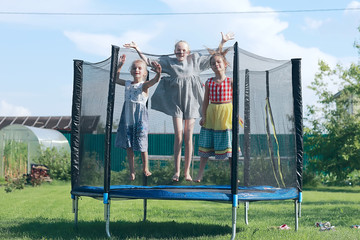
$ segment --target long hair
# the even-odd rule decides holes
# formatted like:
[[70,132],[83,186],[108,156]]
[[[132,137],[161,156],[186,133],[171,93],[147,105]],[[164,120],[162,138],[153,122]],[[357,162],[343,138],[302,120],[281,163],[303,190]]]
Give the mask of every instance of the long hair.
[[227,48],[224,50],[221,48],[216,49],[216,50],[208,48],[207,49],[208,51],[211,56],[210,59],[209,63],[210,62],[211,64],[211,62],[215,56],[219,56],[223,58],[224,64],[225,62],[227,67],[228,66],[231,64],[227,61],[226,56],[226,55],[230,49],[231,48]]

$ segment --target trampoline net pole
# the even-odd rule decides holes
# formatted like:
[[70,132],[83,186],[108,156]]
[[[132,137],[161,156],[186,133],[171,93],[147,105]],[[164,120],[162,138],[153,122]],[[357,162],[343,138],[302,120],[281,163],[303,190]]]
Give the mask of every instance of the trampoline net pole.
[[113,112],[114,108],[115,90],[115,85],[117,69],[117,64],[119,51],[119,47],[113,45],[112,48],[111,62],[110,77],[108,95],[107,114],[106,118],[105,137],[105,151],[104,162],[105,160],[104,169],[104,193],[108,193],[110,189],[110,184],[111,162],[111,138],[112,130]]
[[293,88],[294,108],[295,129],[296,133],[295,132],[296,148],[296,174],[297,174],[296,178],[297,187],[300,192],[302,191],[302,179],[303,157],[303,129],[302,106],[302,101],[301,78],[301,59],[291,59],[292,67],[292,84]]
[[244,161],[244,186],[249,186],[250,176],[250,86],[249,71],[247,68],[245,71],[244,98],[244,147],[243,151]]
[[233,107],[232,130],[232,150],[231,173],[231,193],[233,194],[237,194],[238,192],[238,159],[239,151],[238,153],[239,143],[239,100],[238,102],[239,94],[239,89],[238,68],[238,45],[237,41],[234,45],[234,51],[233,74]]
[[71,186],[73,190],[75,186],[78,186],[79,170],[80,166],[80,135],[81,103],[82,93],[83,71],[83,61],[79,60],[74,60],[74,76],[73,91],[72,108],[71,131]]

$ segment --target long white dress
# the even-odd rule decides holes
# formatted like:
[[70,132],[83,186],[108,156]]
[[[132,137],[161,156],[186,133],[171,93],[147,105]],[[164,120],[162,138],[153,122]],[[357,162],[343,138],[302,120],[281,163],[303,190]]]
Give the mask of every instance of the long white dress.
[[115,146],[121,148],[133,148],[134,151],[146,152],[148,149],[148,110],[146,104],[148,97],[142,92],[143,82],[134,84],[130,81],[125,81],[125,99],[118,128],[115,142]]

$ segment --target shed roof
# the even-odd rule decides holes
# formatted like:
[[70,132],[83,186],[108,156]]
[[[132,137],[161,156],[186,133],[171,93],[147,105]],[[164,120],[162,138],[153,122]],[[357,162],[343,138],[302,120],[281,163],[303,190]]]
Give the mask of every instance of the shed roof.
[[[0,116],[0,129],[10,125],[17,124],[33,127],[56,130],[64,132],[71,132],[71,116]],[[87,132],[91,132],[95,131],[99,120],[99,116],[86,116],[82,118],[82,128],[86,129]]]

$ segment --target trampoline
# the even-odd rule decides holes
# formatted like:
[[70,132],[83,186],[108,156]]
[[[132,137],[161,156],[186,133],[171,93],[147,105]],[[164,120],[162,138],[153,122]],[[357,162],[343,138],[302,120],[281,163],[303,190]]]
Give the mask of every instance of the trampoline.
[[[231,202],[232,200],[231,187],[226,185],[222,186],[210,186],[206,185],[192,186],[172,186],[166,185],[150,186],[119,185],[110,187],[109,195],[116,198],[139,199],[153,199],[176,200],[198,200],[224,202]],[[280,200],[293,199],[298,198],[298,193],[295,188],[277,188],[270,186],[258,186],[254,187],[238,187],[238,194],[239,200],[244,201]],[[72,190],[72,194],[82,196],[88,196],[97,198],[102,197],[105,192],[103,187],[85,186]]]
[[[164,184],[149,186],[145,177],[142,184],[127,184],[111,177],[119,171],[116,164],[119,160],[114,144],[114,133],[123,100],[123,89],[115,87],[115,82],[118,54],[126,54],[128,66],[124,66],[121,78],[130,79],[130,75],[125,71],[137,56],[134,51],[113,46],[110,58],[98,63],[90,63],[80,60],[74,60],[74,77],[71,142],[71,196],[73,200],[73,209],[76,226],[78,222],[78,197],[85,196],[103,200],[104,208],[106,233],[110,238],[110,199],[144,199],[144,220],[146,220],[147,200],[188,200],[221,202],[231,204],[232,218],[232,239],[236,237],[237,209],[240,202],[244,202],[245,224],[248,224],[248,211],[249,201],[294,200],[294,217],[295,230],[298,230],[298,220],[301,215],[302,189],[302,161],[303,145],[301,79],[301,59],[275,60],[261,57],[243,50],[235,43],[226,56],[232,67],[226,74],[233,77],[233,137],[232,149],[237,149],[240,145],[242,152],[242,157],[237,150],[232,152],[232,158],[238,161],[231,161],[231,172],[228,185],[206,185],[194,184],[185,186]],[[97,130],[91,133],[81,126],[84,118],[97,115],[99,120]],[[154,123],[150,123],[150,131],[158,131],[158,121],[165,117],[149,108],[150,119],[154,119]],[[205,80],[213,74],[210,70],[204,72],[201,77]],[[239,127],[239,115],[244,119],[244,128]],[[101,136],[100,141],[92,142],[93,135]],[[160,56],[147,54],[155,60]],[[206,54],[206,50],[196,50],[201,54]]]

